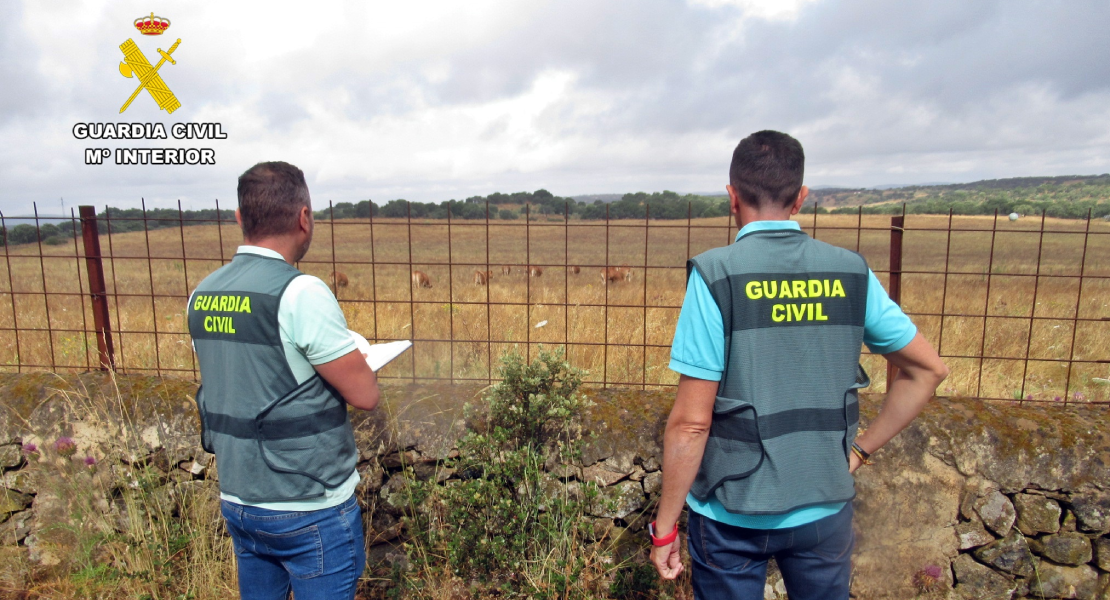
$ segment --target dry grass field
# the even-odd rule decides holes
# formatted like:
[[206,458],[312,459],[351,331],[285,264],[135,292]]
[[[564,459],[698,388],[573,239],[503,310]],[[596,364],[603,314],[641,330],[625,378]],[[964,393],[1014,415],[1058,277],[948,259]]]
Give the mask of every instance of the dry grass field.
[[[334,269],[347,275],[350,284],[337,292],[350,326],[372,340],[415,339],[415,349],[384,369],[382,376],[486,380],[499,355],[510,346],[566,345],[571,362],[589,371],[588,382],[652,386],[674,384],[678,377],[667,369],[670,343],[684,291],[686,257],[730,241],[736,230],[723,218],[686,221],[571,221],[551,217],[552,221],[414,221],[394,220],[317,222],[314,243],[300,269],[326,280]],[[1000,219],[993,234],[991,217],[954,217],[934,216],[906,216],[901,303],[953,369],[943,394],[1043,400],[1110,401],[1110,363],[1068,361],[1107,361],[1110,326],[1110,223],[1074,221],[1047,219],[1042,237],[1040,218]],[[201,279],[232,256],[242,237],[236,227],[209,225],[100,236],[105,265],[118,367],[135,373],[155,370],[193,377],[195,364],[186,333],[185,298]],[[0,369],[84,369],[97,362],[90,307],[79,295],[88,292],[84,263],[74,245],[38,246],[12,246],[0,262]],[[819,214],[816,238],[861,252],[887,286],[890,217]],[[600,266],[630,266],[632,278],[604,285]],[[879,357],[865,356],[865,365],[881,391],[885,368]],[[410,269],[426,272],[433,287],[412,288]],[[475,284],[475,271],[493,271],[489,286]],[[526,265],[542,266],[543,276],[528,278]],[[814,217],[798,218],[812,234]],[[502,265],[511,265],[512,274],[502,275]]]

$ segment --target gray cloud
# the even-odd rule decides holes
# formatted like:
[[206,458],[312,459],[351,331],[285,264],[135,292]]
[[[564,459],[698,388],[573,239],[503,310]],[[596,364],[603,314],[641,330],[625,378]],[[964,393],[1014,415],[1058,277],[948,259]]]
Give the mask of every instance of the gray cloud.
[[[103,9],[78,41],[39,42],[25,30],[27,3],[0,7],[0,207],[26,206],[28,199],[73,195],[92,199],[206,202],[216,196],[233,200],[234,176],[258,159],[285,158],[312,172],[314,197],[339,201],[364,198],[438,200],[494,191],[545,187],[559,194],[671,189],[698,191],[720,188],[733,144],[756,129],[775,128],[796,133],[806,147],[811,184],[859,185],[1103,171],[1110,156],[1110,72],[1102,24],[1110,22],[1110,5],[1100,1],[879,2],[860,0],[822,0],[804,5],[796,19],[756,19],[737,7],[709,8],[662,0],[477,4],[471,13],[449,4],[419,12],[391,13],[376,5],[340,3],[342,18],[313,29],[314,8],[297,5],[282,13],[285,25],[305,23],[268,39],[236,35],[234,23],[213,22],[214,9],[190,5],[174,18],[183,41],[180,62],[165,75],[187,108],[172,116],[158,112],[149,101],[127,112],[128,120],[221,120],[231,139],[217,143],[218,166],[145,169],[81,165],[82,143],[67,134],[74,121],[114,121],[127,84],[102,71],[119,60],[116,47],[127,33],[114,25],[123,9]],[[80,65],[62,77],[47,68],[83,51]]]

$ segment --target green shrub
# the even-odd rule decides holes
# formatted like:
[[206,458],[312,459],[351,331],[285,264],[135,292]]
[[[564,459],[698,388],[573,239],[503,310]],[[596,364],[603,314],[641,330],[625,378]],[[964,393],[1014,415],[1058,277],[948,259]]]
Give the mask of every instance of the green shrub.
[[614,560],[608,540],[595,541],[587,508],[600,501],[595,483],[567,483],[546,471],[544,465],[572,464],[579,458],[582,435],[581,415],[592,404],[579,391],[583,373],[566,362],[563,350],[549,351],[541,349],[537,358],[528,364],[516,353],[504,357],[500,369],[501,382],[489,388],[479,407],[468,407],[469,430],[459,443],[459,457],[447,465],[459,475],[442,486],[434,478],[421,482],[411,475],[406,487],[411,490],[412,510],[406,524],[411,537],[407,548],[414,568],[405,576],[407,591],[426,594],[444,579],[473,582],[480,588],[471,592],[535,598],[595,598],[617,592],[616,597],[634,597],[627,592],[644,588],[643,575],[620,578],[614,585],[618,570],[628,566]]

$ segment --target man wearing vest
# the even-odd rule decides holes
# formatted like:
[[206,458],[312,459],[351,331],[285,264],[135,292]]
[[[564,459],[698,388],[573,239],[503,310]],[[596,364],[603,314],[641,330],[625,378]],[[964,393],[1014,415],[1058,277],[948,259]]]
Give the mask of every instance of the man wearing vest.
[[[674,579],[682,570],[676,526],[685,503],[689,505],[687,530],[695,596],[701,599],[763,599],[768,558],[775,557],[791,600],[849,598],[854,471],[917,416],[947,374],[947,367],[905,314],[891,300],[859,254],[810,239],[790,217],[798,213],[809,191],[803,184],[804,153],[796,139],[778,132],[762,131],[743,139],[733,153],[728,192],[739,230],[734,243],[701,254],[688,262],[688,287],[672,347],[670,368],[680,374],[677,396],[664,433],[663,487],[656,520],[652,525],[652,559],[663,579]],[[866,432],[858,432],[857,390],[870,384],[858,361],[863,343],[899,368],[880,413]]]
[[291,588],[297,600],[352,599],[366,561],[360,510],[353,495],[360,478],[355,469],[358,454],[346,405],[371,411],[379,402],[376,378],[350,336],[343,313],[327,285],[318,278],[302,274],[292,265],[304,257],[312,240],[313,218],[308,188],[301,170],[285,162],[258,163],[239,177],[237,218],[245,239],[231,262],[203,279],[189,300],[188,322],[203,381],[196,398],[202,425],[202,445],[217,456],[222,509],[237,557],[240,594],[246,600],[286,600]]

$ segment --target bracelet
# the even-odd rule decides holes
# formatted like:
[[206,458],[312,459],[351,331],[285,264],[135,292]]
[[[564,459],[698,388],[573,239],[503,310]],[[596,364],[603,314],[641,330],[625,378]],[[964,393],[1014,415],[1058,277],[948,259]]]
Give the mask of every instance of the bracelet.
[[655,523],[653,520],[648,527],[649,533],[653,546],[661,547],[669,545],[674,542],[678,534],[678,526],[677,521],[672,532],[662,537],[657,537],[656,534]]
[[857,443],[853,442],[851,450],[860,460],[863,464],[867,465],[871,465],[872,463],[869,459],[871,454],[863,450]]

